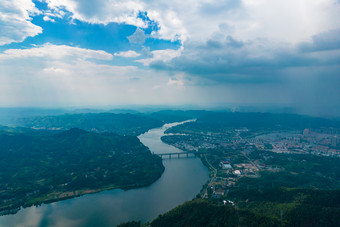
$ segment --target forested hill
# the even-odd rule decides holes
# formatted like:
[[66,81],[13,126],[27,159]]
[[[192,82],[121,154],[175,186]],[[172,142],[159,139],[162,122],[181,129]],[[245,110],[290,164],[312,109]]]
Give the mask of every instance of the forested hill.
[[120,188],[124,189],[149,185],[161,176],[164,167],[160,158],[153,154],[135,136],[121,136],[113,133],[99,134],[89,132],[76,128],[53,135],[40,135],[30,136],[26,134],[0,133],[0,210],[4,210],[72,197],[88,193],[114,188]]
[[198,118],[197,123],[205,124],[218,125],[233,127],[265,128],[276,128],[299,129],[309,128],[332,127],[340,127],[340,122],[321,118],[292,114],[283,114],[261,113],[255,113],[227,112],[221,113],[217,112],[215,113],[211,113]]
[[257,130],[261,129],[270,130],[302,130],[306,128],[327,128],[331,127],[340,129],[340,121],[331,120],[327,119],[293,114],[283,114],[261,113],[253,113],[231,112],[207,112],[207,113],[198,117],[196,122],[192,122],[174,127],[165,132],[170,133],[193,131],[201,132],[208,131],[215,131],[218,129],[224,131],[229,128],[240,128],[245,127],[251,130]]
[[179,227],[183,226],[198,227],[231,226],[280,226],[280,221],[272,217],[266,216],[259,214],[255,214],[245,210],[238,210],[231,206],[217,205],[211,202],[204,200],[197,199],[183,204],[160,216],[150,223],[150,227]]
[[247,199],[243,204],[238,202],[236,207],[229,204],[223,205],[220,201],[217,205],[215,201],[210,201],[197,199],[183,204],[158,217],[150,223],[150,227],[160,227],[191,226],[195,227],[220,226],[262,226],[269,227],[280,226],[284,227],[297,226],[339,226],[340,220],[340,206],[339,202],[340,196],[340,191],[326,191],[307,189],[292,189],[277,188],[273,189],[268,189],[262,193],[257,190],[250,190],[242,195]]
[[147,131],[152,128],[160,127],[163,125],[162,121],[144,115],[130,114],[124,114],[102,113],[86,113],[82,114],[68,114],[52,116],[45,116],[30,118],[21,119],[18,126],[40,129],[67,130],[71,128],[78,128],[89,131],[102,132],[112,132],[117,133],[123,135],[133,135],[137,136]]

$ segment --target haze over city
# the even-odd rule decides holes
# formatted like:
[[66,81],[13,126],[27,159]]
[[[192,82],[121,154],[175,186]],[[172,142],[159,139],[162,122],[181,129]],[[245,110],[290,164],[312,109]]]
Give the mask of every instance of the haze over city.
[[166,1],[74,0],[65,1],[61,0],[1,0],[0,8],[0,107],[55,107],[88,106],[141,105],[188,105],[207,106],[232,105],[266,106],[274,105],[293,108],[299,113],[315,115],[340,116],[340,111],[340,63],[340,0],[289,0],[281,1],[259,0],[215,0]]

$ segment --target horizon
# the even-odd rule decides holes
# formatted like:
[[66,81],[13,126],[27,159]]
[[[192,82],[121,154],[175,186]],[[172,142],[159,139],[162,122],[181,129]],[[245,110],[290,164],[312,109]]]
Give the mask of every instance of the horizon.
[[[327,114],[314,114],[298,112],[297,109],[289,107],[285,107],[270,105],[257,106],[245,105],[236,105],[231,104],[227,105],[213,105],[209,106],[189,105],[191,106],[183,105],[179,106],[163,105],[139,105],[95,106],[69,106],[51,107],[29,106],[23,107],[19,106],[5,107],[0,107],[0,118],[7,119],[12,114],[18,117],[48,116],[64,114],[94,113],[107,113],[122,114],[126,113],[135,114],[146,114],[155,113],[161,111],[197,111],[220,112],[247,113],[259,113],[282,114],[289,114],[337,120],[340,120],[340,116]],[[1,126],[1,119],[0,124]]]

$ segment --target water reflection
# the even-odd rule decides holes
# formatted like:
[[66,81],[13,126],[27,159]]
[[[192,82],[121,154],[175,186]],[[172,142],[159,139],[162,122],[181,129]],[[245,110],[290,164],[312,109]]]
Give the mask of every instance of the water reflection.
[[[208,171],[198,158],[164,160],[165,171],[160,179],[148,187],[126,191],[120,190],[112,190],[71,199],[50,204],[46,204],[38,207],[32,207],[20,210],[17,214],[0,217],[0,226],[37,226],[41,227],[54,226],[82,226],[86,227],[99,226],[114,226],[122,222],[133,220],[140,220],[144,222],[150,221],[159,215],[184,202],[193,198],[200,190],[202,186],[208,179]],[[180,152],[180,150],[165,144],[161,142],[160,138],[166,129],[179,123],[165,125],[161,128],[151,130],[139,137],[142,143],[149,147],[152,152],[159,153]]]

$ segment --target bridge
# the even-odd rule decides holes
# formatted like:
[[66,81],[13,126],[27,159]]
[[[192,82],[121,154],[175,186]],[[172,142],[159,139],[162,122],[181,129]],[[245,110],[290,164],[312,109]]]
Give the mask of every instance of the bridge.
[[[165,157],[169,157],[167,158],[171,159],[173,155],[174,156],[178,158],[185,158],[183,157],[189,158],[190,153],[191,154],[195,156],[198,155],[205,154],[204,152],[200,152],[190,151],[192,152],[188,151],[190,152],[184,152],[170,153],[166,153],[156,154],[159,156],[163,159]],[[193,157],[192,155],[191,157]]]

